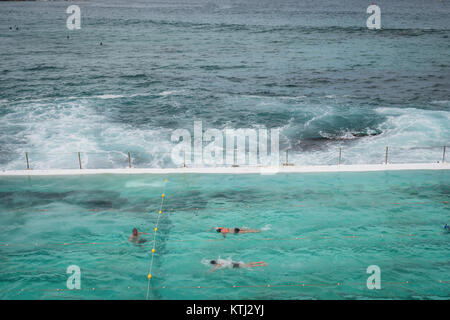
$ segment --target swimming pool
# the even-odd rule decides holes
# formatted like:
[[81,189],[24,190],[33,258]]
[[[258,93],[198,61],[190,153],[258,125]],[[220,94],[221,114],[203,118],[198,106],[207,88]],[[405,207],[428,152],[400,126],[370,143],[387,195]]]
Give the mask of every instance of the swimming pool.
[[[386,172],[279,174],[271,176],[257,175],[225,175],[185,174],[153,175],[103,175],[12,177],[0,177],[0,299],[145,299],[147,292],[147,275],[151,258],[152,241],[162,193],[165,197],[157,233],[149,299],[421,299],[448,299],[450,292],[450,262],[448,258],[450,234],[443,231],[442,225],[449,222],[450,171],[392,171]],[[220,258],[243,262],[265,261],[269,266],[250,269],[224,269],[210,273],[205,261]],[[263,229],[262,233],[223,236],[207,229],[219,226]],[[378,265],[381,270],[381,290],[369,290],[365,284],[369,275],[365,272],[369,265]],[[67,290],[68,265],[78,265],[81,270],[81,290]],[[151,234],[143,237],[151,241],[141,244],[128,243],[132,227]]]

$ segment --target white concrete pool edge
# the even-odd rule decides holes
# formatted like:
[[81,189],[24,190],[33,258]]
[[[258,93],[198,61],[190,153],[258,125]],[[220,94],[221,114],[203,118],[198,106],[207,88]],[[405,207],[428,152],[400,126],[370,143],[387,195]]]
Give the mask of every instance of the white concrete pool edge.
[[281,173],[309,173],[332,172],[361,172],[384,171],[413,170],[446,170],[450,169],[450,163],[411,163],[407,164],[387,164],[333,165],[311,166],[295,166],[273,167],[228,167],[176,168],[134,168],[112,169],[59,169],[37,170],[4,170],[0,171],[0,176],[49,176],[72,175],[112,174],[181,174],[185,173],[204,174],[268,174],[266,175]]

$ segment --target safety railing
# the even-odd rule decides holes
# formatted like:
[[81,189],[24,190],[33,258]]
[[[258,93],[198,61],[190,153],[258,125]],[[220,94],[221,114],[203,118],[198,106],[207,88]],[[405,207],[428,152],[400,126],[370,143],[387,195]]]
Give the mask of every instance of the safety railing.
[[351,148],[346,149],[341,147],[326,150],[310,151],[298,151],[291,149],[285,149],[280,153],[275,162],[264,163],[258,154],[252,156],[253,160],[257,159],[257,163],[251,163],[248,152],[239,152],[234,148],[232,155],[224,153],[216,158],[216,161],[204,161],[204,153],[188,152],[181,150],[179,156],[182,160],[175,163],[172,158],[173,153],[156,151],[146,152],[133,151],[122,152],[118,151],[102,152],[75,152],[51,153],[25,152],[22,167],[17,159],[15,169],[81,169],[150,168],[209,167],[220,167],[285,166],[318,165],[375,164],[435,163],[446,163],[447,146],[409,147],[393,147],[387,146],[383,149],[365,148]]

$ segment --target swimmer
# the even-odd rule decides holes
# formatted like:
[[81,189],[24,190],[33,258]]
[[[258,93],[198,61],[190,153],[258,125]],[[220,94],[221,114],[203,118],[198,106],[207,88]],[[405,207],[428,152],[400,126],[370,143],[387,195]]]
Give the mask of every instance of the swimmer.
[[450,231],[450,225],[449,227],[446,223],[444,226],[444,230],[449,231]]
[[221,233],[225,238],[227,233],[239,234],[248,233],[256,233],[260,232],[262,231],[253,229],[237,228],[228,228],[218,227],[220,228],[215,228],[217,233]]
[[144,239],[140,239],[139,236],[142,235],[140,234],[149,235],[149,233],[141,232],[137,232],[139,231],[135,228],[133,228],[132,233],[133,234],[129,237],[129,241],[131,242],[135,242],[140,243],[148,241]]
[[266,266],[268,265],[264,261],[247,263],[237,262],[226,263],[220,262],[216,260],[211,260],[210,263],[211,264],[215,266],[210,270],[210,272],[214,272],[216,270],[220,268],[229,267],[234,269],[235,268],[244,268],[259,267]]

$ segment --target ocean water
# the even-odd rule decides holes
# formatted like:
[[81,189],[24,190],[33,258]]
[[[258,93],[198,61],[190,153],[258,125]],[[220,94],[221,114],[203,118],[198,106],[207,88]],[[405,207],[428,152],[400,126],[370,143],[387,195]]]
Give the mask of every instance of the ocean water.
[[170,137],[174,129],[192,129],[194,120],[202,120],[204,128],[280,128],[280,150],[290,149],[290,160],[297,164],[335,164],[342,146],[344,163],[382,163],[385,146],[390,146],[393,162],[436,162],[442,159],[442,147],[450,142],[450,48],[449,35],[450,5],[448,1],[421,1],[417,0],[377,1],[381,9],[382,30],[366,29],[366,10],[370,2],[356,0],[333,2],[323,0],[305,1],[238,0],[234,1],[143,1],[98,0],[73,2],[81,7],[81,29],[70,31],[66,27],[68,1],[0,2],[0,169],[21,169],[25,167],[24,153],[28,151],[32,168],[77,168],[77,152],[81,151],[84,168],[119,168],[127,165],[126,154],[131,151],[135,167],[173,167],[169,153],[173,146]]
[[[450,292],[450,262],[448,258],[450,233],[443,230],[444,223],[449,223],[449,170],[438,171],[343,173],[281,174],[273,176],[249,175],[115,175],[44,177],[1,177],[0,182],[0,299],[146,299],[153,235],[163,191],[165,195],[157,231],[149,299],[448,299]],[[218,258],[244,262],[265,261],[269,266],[250,269],[222,269],[211,273],[207,261]],[[222,236],[209,229],[214,227],[244,227],[262,229],[261,233]],[[66,268],[75,264],[81,268],[81,290],[68,290]],[[378,265],[381,271],[381,290],[367,290],[367,266]],[[151,235],[141,236],[149,241],[140,245],[127,242],[133,226]]]

